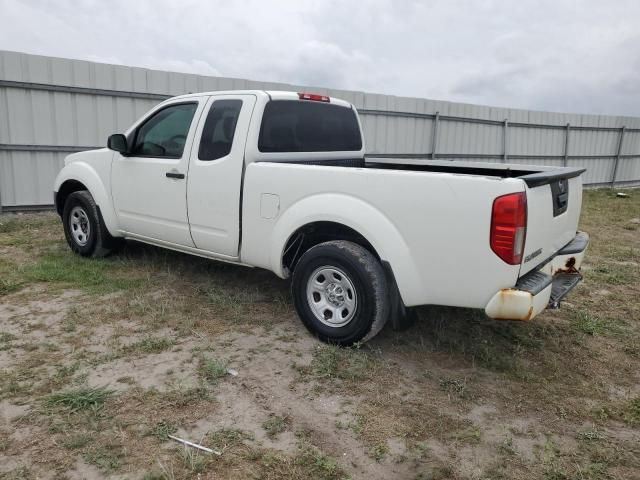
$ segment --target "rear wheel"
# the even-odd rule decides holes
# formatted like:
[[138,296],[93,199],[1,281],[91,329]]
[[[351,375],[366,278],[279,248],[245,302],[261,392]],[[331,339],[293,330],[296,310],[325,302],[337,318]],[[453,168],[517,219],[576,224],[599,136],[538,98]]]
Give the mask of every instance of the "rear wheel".
[[106,229],[98,208],[91,194],[87,190],[73,192],[67,197],[64,207],[62,218],[66,240],[72,250],[80,255],[90,257],[100,257],[108,255],[116,245],[118,239],[113,238]]
[[305,326],[323,341],[347,346],[362,341],[367,341],[380,331],[389,317],[389,302],[386,277],[379,261],[369,251],[357,244],[347,241],[330,241],[312,247],[301,257],[294,270],[292,282],[292,291],[297,312]]

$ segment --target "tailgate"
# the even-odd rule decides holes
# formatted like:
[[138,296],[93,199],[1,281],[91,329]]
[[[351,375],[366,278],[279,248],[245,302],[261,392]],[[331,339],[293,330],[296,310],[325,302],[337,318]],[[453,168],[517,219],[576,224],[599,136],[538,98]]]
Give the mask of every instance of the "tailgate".
[[579,172],[573,169],[567,169],[563,175],[563,169],[558,169],[543,182],[538,174],[535,181],[527,182],[527,177],[521,177],[526,182],[527,204],[527,227],[523,260],[521,265],[520,276],[532,270],[551,257],[574,238],[577,230],[582,200],[582,181]]

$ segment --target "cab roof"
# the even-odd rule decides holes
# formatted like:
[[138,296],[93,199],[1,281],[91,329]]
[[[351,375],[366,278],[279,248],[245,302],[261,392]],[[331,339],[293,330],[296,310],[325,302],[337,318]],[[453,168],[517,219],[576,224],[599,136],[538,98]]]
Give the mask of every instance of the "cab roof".
[[324,102],[349,108],[352,107],[351,103],[341,99],[311,92],[295,92],[291,91],[265,90],[225,90],[223,91],[218,91],[198,92],[172,97],[172,99],[181,98],[188,98],[201,96],[224,95],[252,94],[258,96],[267,97],[271,100],[314,101],[314,100],[301,99],[299,94],[303,93],[325,98],[329,98],[329,102]]

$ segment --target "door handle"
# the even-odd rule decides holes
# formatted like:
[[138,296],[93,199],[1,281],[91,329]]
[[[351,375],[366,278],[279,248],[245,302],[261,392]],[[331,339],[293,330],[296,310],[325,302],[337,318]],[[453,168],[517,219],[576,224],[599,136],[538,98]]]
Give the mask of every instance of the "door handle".
[[172,170],[173,171],[166,172],[166,177],[171,178],[179,179],[183,179],[185,178],[185,174],[184,173],[180,173]]

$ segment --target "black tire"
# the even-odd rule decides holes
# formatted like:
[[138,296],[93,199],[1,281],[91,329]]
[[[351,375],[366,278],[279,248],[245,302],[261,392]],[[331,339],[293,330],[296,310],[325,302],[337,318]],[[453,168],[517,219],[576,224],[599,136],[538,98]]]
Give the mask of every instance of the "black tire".
[[[119,240],[111,236],[105,226],[99,210],[91,194],[85,190],[72,192],[67,198],[64,206],[62,218],[65,236],[66,240],[72,251],[86,257],[103,257],[109,254],[117,245]],[[71,218],[73,214],[76,225],[72,225]],[[78,218],[82,225],[78,226]],[[82,227],[88,227],[85,231]]]
[[[295,268],[292,280],[292,293],[296,310],[304,325],[322,341],[343,346],[350,346],[357,342],[364,342],[372,338],[381,330],[388,319],[390,305],[386,278],[381,264],[368,250],[352,242],[339,240],[322,243],[313,247],[303,254]],[[341,289],[339,297],[329,297],[326,289],[335,288],[334,278],[324,282],[325,276],[322,272],[329,266],[328,272],[337,272],[337,282],[345,282],[348,286]],[[351,313],[344,302],[340,306],[340,299],[348,298],[351,284],[354,288],[352,303],[356,306]],[[348,323],[342,325],[338,324],[345,311]],[[339,317],[330,313],[332,307],[344,310],[338,312]],[[314,289],[323,289],[324,293],[317,293]],[[325,311],[326,315],[322,314],[323,305],[327,306]],[[327,325],[334,320],[338,325]],[[345,274],[347,278],[343,281],[341,273]],[[315,284],[311,277],[316,275]],[[325,283],[318,283],[318,278]],[[337,302],[338,306],[329,302]]]

